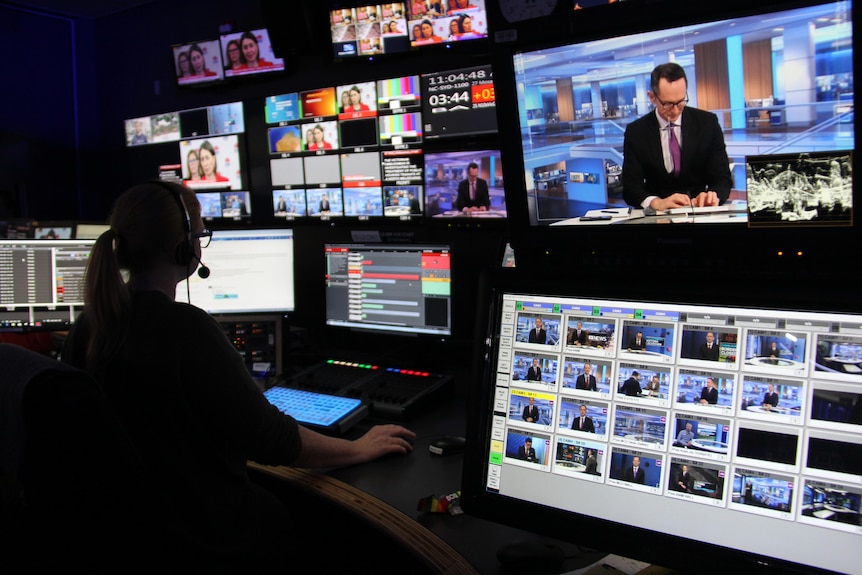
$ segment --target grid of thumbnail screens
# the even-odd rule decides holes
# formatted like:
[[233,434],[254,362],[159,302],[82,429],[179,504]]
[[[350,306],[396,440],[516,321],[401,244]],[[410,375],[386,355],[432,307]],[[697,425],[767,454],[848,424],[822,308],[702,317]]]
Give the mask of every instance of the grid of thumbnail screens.
[[333,54],[337,58],[406,52],[412,47],[449,42],[458,42],[486,38],[488,34],[484,0],[412,0],[406,3],[393,3],[375,4],[331,10],[329,14]]
[[160,178],[179,181],[195,191],[202,207],[202,218],[207,219],[225,218],[230,219],[250,219],[252,206],[243,165],[245,128],[242,102],[234,102],[125,120],[125,132],[127,146],[135,147],[155,144],[176,146],[176,154],[173,162],[160,165],[158,169]]
[[[638,504],[641,517],[648,515],[645,497],[673,498],[682,502],[681,514],[688,504],[713,507],[717,514],[731,510],[862,534],[862,316],[538,297],[508,294],[502,300],[488,489],[581,513],[588,512],[582,497],[571,497],[569,489],[590,481],[596,488],[583,492]],[[622,503],[619,510],[595,509],[599,517],[626,522],[631,509]],[[632,501],[610,493],[639,492]],[[666,501],[654,509],[670,512]]]
[[[464,216],[502,218],[506,213],[499,148],[464,150],[458,136],[491,135],[497,130],[492,68],[488,65],[430,74],[399,77],[272,96],[265,100],[274,216],[282,218],[355,216],[361,218],[380,216],[403,218]],[[432,150],[424,147],[433,140],[439,141]]]

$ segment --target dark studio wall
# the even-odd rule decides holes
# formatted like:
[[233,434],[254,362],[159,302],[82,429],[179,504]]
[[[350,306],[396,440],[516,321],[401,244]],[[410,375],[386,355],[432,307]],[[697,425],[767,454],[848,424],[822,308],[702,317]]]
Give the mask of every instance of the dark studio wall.
[[0,49],[9,56],[0,91],[0,214],[48,218],[74,217],[76,210],[78,164],[75,80],[74,23],[68,19],[45,16],[0,5]]

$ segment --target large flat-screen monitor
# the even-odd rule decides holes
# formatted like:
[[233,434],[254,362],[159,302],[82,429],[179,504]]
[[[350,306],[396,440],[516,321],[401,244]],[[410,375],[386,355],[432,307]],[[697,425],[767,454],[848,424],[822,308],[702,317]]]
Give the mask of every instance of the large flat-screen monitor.
[[237,314],[290,312],[295,309],[294,230],[286,229],[239,229],[214,231],[211,242],[203,251],[201,258],[210,271],[209,277],[203,278],[198,274],[192,274],[187,282],[178,283],[176,291],[176,301],[189,302],[212,314]]
[[84,275],[94,240],[20,239],[0,239],[0,330],[21,331],[50,330],[63,330],[68,329],[82,309],[84,301]]
[[[673,231],[646,230],[643,224],[706,224],[678,228],[710,227],[709,236],[737,234],[752,221],[772,229],[750,237],[753,244],[766,245],[770,238],[793,235],[773,228],[852,227],[853,187],[852,178],[855,143],[852,1],[814,2],[725,3],[675,9],[672,1],[660,10],[650,3],[626,2],[574,12],[571,18],[579,33],[532,39],[501,51],[494,62],[496,90],[508,97],[498,99],[501,139],[506,160],[508,207],[517,229],[544,236],[563,232],[535,232],[535,227],[579,227],[582,237],[593,236],[597,244],[624,243]],[[658,64],[679,63],[687,77],[687,95],[675,107],[681,110],[682,168],[677,191],[695,198],[701,191],[717,189],[722,183],[700,183],[700,188],[687,187],[686,152],[705,131],[695,132],[693,107],[707,111],[716,119],[732,181],[727,199],[717,207],[702,208],[691,205],[651,214],[642,203],[626,200],[626,133],[630,134],[629,192],[635,189],[640,172],[633,163],[662,165],[662,133],[657,126],[650,139],[635,134],[636,119],[656,116],[655,100],[650,97],[650,74]]]
[[689,572],[714,572],[719,562],[724,572],[755,572],[761,567],[852,573],[859,570],[858,548],[862,519],[862,305],[847,292],[810,302],[808,282],[769,295],[745,288],[746,282],[711,289],[689,285],[652,287],[608,277],[581,278],[567,273],[539,279],[517,268],[502,268],[483,277],[479,295],[474,370],[461,501],[466,512],[550,536]]
[[452,335],[452,271],[450,246],[442,244],[369,244],[343,243],[325,245],[326,272],[325,279],[326,325],[338,328],[355,329],[390,334],[447,337]]

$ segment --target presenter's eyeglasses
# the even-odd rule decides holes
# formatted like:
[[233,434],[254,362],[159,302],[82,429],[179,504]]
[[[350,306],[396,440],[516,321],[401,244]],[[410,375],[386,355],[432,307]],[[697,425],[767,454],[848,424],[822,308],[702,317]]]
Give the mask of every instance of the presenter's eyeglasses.
[[199,233],[194,233],[190,235],[193,239],[197,238],[199,240],[201,248],[206,248],[210,244],[212,236],[212,230],[205,229]]
[[676,102],[665,102],[660,99],[656,96],[655,98],[664,111],[669,112],[675,108],[681,109],[690,101],[687,94],[686,97]]

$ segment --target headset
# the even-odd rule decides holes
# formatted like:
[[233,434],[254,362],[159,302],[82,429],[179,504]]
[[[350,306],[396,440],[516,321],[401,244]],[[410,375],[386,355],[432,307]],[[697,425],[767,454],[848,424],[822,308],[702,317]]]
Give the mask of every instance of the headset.
[[175,250],[174,255],[175,262],[179,265],[189,267],[196,259],[200,264],[198,271],[199,277],[206,279],[210,274],[210,270],[200,259],[195,252],[192,234],[191,220],[185,203],[180,192],[176,190],[165,182],[161,180],[152,180],[153,183],[168,191],[173,198],[175,199],[180,210],[186,237],[185,241],[178,244]]

